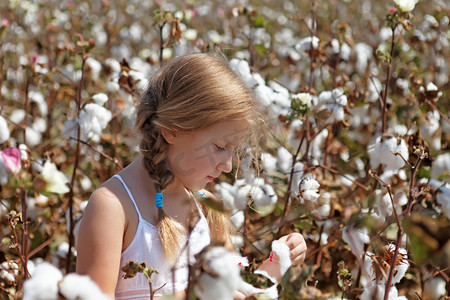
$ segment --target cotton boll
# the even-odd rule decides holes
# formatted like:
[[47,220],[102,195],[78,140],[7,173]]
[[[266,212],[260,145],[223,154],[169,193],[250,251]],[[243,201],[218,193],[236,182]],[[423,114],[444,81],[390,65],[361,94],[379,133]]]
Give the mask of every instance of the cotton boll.
[[434,300],[438,300],[439,299],[446,294],[446,282],[443,278],[439,277],[435,277],[426,281],[424,285],[424,299]]
[[[383,299],[384,299],[385,289],[385,284],[382,284],[374,282],[369,282],[364,289],[363,293],[361,296],[361,300]],[[398,296],[398,291],[396,287],[395,286],[391,286],[389,290],[388,299],[391,300],[409,300],[404,296]]]
[[265,171],[270,172],[275,171],[276,169],[277,159],[269,153],[266,152],[261,154],[261,160],[264,167]]
[[80,300],[78,299],[87,300],[103,300],[112,299],[112,297],[105,295],[94,281],[91,280],[89,276],[85,275],[80,275],[75,273],[71,273],[64,277],[62,281],[59,286],[59,290],[62,295],[68,300]]
[[265,85],[258,85],[254,90],[255,95],[256,97],[263,106],[267,107],[271,105],[272,104],[272,100],[274,97],[272,96],[274,92],[273,91],[270,87],[268,87]]
[[446,185],[439,188],[436,193],[436,200],[440,207],[443,213],[450,219],[450,185],[446,183]]
[[371,169],[376,169],[380,164],[384,166],[386,170],[395,170],[403,167],[405,163],[401,157],[392,153],[400,152],[405,160],[408,160],[409,156],[408,148],[404,140],[401,138],[399,144],[397,138],[393,137],[385,139],[383,143],[379,136],[374,143],[368,146],[368,152],[370,157],[370,161]]
[[233,58],[230,62],[229,64],[233,71],[237,73],[248,87],[253,88],[257,84],[250,71],[250,69],[249,65],[247,61],[241,59]]
[[317,159],[321,158],[322,153],[321,148],[323,145],[325,140],[328,136],[329,132],[328,133],[328,129],[324,129],[318,134],[316,136],[311,143],[310,148],[310,153],[309,153],[312,158],[312,165],[318,165]]
[[445,182],[450,183],[450,153],[446,153],[438,155],[432,165],[431,169],[431,173],[430,175],[432,179],[439,179],[442,175]]
[[241,281],[239,265],[232,263],[234,259],[234,255],[224,248],[222,247],[214,247],[205,254],[203,258],[203,264],[207,266],[208,270],[201,273],[201,274],[197,279],[197,284],[195,287],[196,294],[200,299],[205,300],[213,299],[224,300],[233,299],[233,294],[239,286]]
[[48,109],[47,102],[46,102],[42,93],[38,91],[29,91],[28,96],[31,101],[36,103],[38,107],[41,116],[47,116],[48,112]]
[[299,195],[300,191],[300,184],[302,180],[304,170],[304,166],[302,163],[298,162],[296,162],[294,166],[292,181],[291,187],[290,188],[291,192],[295,195]]
[[228,183],[224,182],[219,183],[221,184],[216,184],[215,187],[216,190],[223,202],[226,209],[232,209],[234,206],[234,197],[233,195],[234,191],[234,187]]
[[6,168],[3,162],[1,156],[0,158],[0,185],[6,185],[8,182],[8,173]]
[[423,122],[422,122],[420,127],[420,131],[423,137],[435,150],[439,150],[441,147],[440,135],[438,135],[434,134],[438,131],[440,124],[439,125],[440,120],[440,116],[438,112],[436,111],[430,111],[427,115],[427,119]]
[[33,123],[32,126],[33,129],[41,133],[44,133],[46,131],[47,127],[47,123],[46,119],[42,118],[36,118]]
[[331,91],[324,91],[320,93],[318,98],[317,105],[317,109],[320,110],[326,108],[331,114],[327,120],[327,123],[332,123],[337,121],[341,121],[344,119],[345,115],[343,108],[347,105],[347,97],[345,96],[342,88],[337,88]]
[[80,179],[80,184],[81,188],[85,191],[89,191],[92,187],[92,183],[90,179],[86,175],[82,175]]
[[26,114],[24,109],[15,109],[11,114],[9,117],[9,119],[13,122],[17,124],[21,123],[24,119]]
[[349,174],[344,175],[346,176],[340,176],[341,183],[345,186],[350,187],[353,185],[353,181],[355,180],[355,177]]
[[369,45],[365,43],[357,43],[354,48],[355,57],[357,58],[356,68],[359,73],[361,74],[365,73],[366,70],[370,60],[371,60],[373,56],[372,53],[372,47]]
[[[105,129],[108,123],[112,117],[112,113],[105,108],[97,104],[93,103],[88,103],[83,109],[80,113],[79,118],[79,122],[82,134],[81,139],[84,140],[91,139],[95,142],[99,142],[101,134],[103,129]],[[76,134],[76,128],[72,133],[72,134]],[[65,123],[65,128],[71,124],[66,125]]]
[[16,277],[18,274],[18,266],[15,262],[11,261],[4,261],[0,266],[0,278],[4,279],[5,281],[10,282],[12,283],[16,281]]
[[300,142],[300,140],[298,136],[297,135],[297,131],[302,128],[303,124],[303,121],[299,119],[294,119],[290,125],[288,133],[288,138],[289,144],[292,148],[293,149],[298,149]]
[[347,110],[350,112],[350,118],[351,126],[354,128],[358,128],[363,125],[370,123],[369,110],[369,106],[370,105],[366,104],[361,106],[356,106]]
[[380,97],[380,93],[382,90],[382,85],[378,78],[372,78],[372,80],[369,80],[368,88],[370,95],[368,98],[368,101],[371,102],[376,102],[378,101]]
[[277,164],[280,171],[286,174],[289,174],[291,170],[290,169],[292,161],[292,154],[284,147],[282,146],[278,148],[277,153],[278,162]]
[[245,220],[245,216],[244,211],[240,210],[236,211],[231,215],[231,220],[234,226],[239,229],[240,228],[243,226]]
[[0,144],[1,144],[7,141],[10,137],[10,133],[7,122],[6,121],[1,115],[0,118]]
[[309,37],[304,38],[298,42],[295,46],[295,49],[300,52],[306,53],[311,50],[311,45],[313,49],[317,49],[319,45],[320,39],[317,37],[313,36],[309,36]]
[[120,73],[121,71],[121,67],[120,62],[115,59],[111,58],[107,58],[105,61],[105,63],[108,67],[112,69],[113,73]]
[[[393,278],[392,279],[392,284],[396,284],[400,282],[403,277],[405,276],[406,272],[409,267],[409,263],[407,259],[408,259],[407,252],[404,248],[399,248],[398,252],[401,257],[401,262],[395,267],[395,271],[396,271]],[[390,252],[394,254],[395,248],[394,244],[390,244],[386,247],[388,247]]]
[[29,127],[27,127],[26,130],[26,137],[28,146],[32,148],[40,144],[42,140],[42,136],[41,132],[38,131],[33,128]]
[[62,280],[63,276],[60,270],[51,264],[46,262],[42,262],[44,263],[39,264],[34,271],[32,278],[25,281],[23,287],[23,300],[58,300],[58,282]]
[[315,202],[319,197],[320,195],[318,192],[320,185],[314,178],[306,178],[301,182],[300,186],[300,190],[301,196],[303,200]]
[[245,209],[247,206],[249,198],[248,196],[251,191],[252,187],[253,186],[247,185],[245,185],[239,188],[238,186],[234,195],[234,208],[241,210]]
[[92,96],[92,100],[97,104],[100,105],[104,105],[108,100],[108,96],[104,93],[98,93]]
[[393,211],[393,209],[389,193],[387,193],[382,196],[381,195],[381,191],[378,190],[378,196],[374,204],[374,207],[382,218],[386,219],[392,215]]
[[320,241],[321,245],[326,245],[328,242],[328,238],[331,233],[333,228],[335,228],[336,224],[333,220],[327,220],[322,223],[320,220],[318,223],[318,225],[322,224],[322,231],[320,237]]
[[46,188],[45,186],[46,191],[54,193],[63,194],[69,192],[69,187],[67,186],[68,180],[66,176],[62,172],[58,171],[56,165],[47,160],[44,165],[42,169],[41,174],[43,178],[47,183]]
[[406,12],[407,11],[412,11],[416,5],[419,0],[394,0],[395,4],[397,4],[399,9],[402,11]]
[[363,245],[366,244],[370,243],[370,238],[368,234],[367,228],[361,227],[363,228],[358,228],[351,226],[352,227],[346,226],[345,225],[342,231],[342,238],[350,247],[353,254],[357,257],[361,257],[363,252]]
[[102,66],[100,62],[95,59],[91,57],[89,57],[86,59],[86,63],[90,68],[92,72],[92,80],[96,81],[97,80],[98,80],[100,72],[102,68]]
[[255,206],[257,207],[266,206],[270,206],[276,203],[278,199],[278,198],[272,186],[268,184],[264,184],[263,186],[259,187],[257,187],[253,190],[251,192],[252,197],[254,201]]

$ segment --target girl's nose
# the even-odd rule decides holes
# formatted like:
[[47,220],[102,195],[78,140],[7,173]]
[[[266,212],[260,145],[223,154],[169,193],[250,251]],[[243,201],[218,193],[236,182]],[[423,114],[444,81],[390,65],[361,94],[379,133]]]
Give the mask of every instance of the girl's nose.
[[224,160],[223,160],[218,164],[217,169],[218,170],[222,172],[227,173],[231,172],[232,168],[232,153],[229,153]]

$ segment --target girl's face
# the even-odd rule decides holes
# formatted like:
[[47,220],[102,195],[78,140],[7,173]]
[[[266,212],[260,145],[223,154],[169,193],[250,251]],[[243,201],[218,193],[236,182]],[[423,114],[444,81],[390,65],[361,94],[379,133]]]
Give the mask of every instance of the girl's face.
[[232,158],[234,151],[240,144],[247,133],[249,123],[245,120],[232,120],[222,122],[197,131],[182,133],[178,133],[163,132],[164,137],[169,144],[168,158],[171,170],[177,180],[181,182],[185,187],[191,190],[196,191],[205,187],[208,182],[211,182],[223,172],[230,172],[232,169]]

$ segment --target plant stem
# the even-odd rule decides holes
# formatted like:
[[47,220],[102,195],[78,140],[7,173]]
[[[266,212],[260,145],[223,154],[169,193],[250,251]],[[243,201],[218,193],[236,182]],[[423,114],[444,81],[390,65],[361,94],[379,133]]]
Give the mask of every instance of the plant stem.
[[392,33],[391,46],[389,62],[387,68],[386,80],[385,85],[385,90],[383,94],[382,101],[382,129],[381,136],[382,142],[384,139],[384,133],[386,132],[387,124],[387,99],[389,88],[391,69],[392,64],[395,45],[395,27],[391,27]]
[[277,233],[274,237],[279,238],[280,236],[282,227],[284,223],[285,218],[291,194],[291,189],[294,171],[294,167],[297,160],[298,155],[302,146],[303,142],[305,138],[305,133],[304,133],[298,147],[296,152],[292,159],[292,163],[290,175],[288,183],[288,189],[285,196],[283,213],[282,214],[280,221],[280,225]]
[[25,281],[28,277],[28,270],[27,266],[28,258],[28,233],[27,214],[26,195],[26,191],[22,188],[21,187],[20,194],[21,195],[22,213],[23,226],[22,235],[22,244],[23,270],[24,274],[23,278]]
[[[74,236],[73,232],[74,228],[74,223],[73,208],[74,202],[73,198],[74,194],[74,188],[76,176],[79,160],[81,144],[80,142],[81,128],[79,123],[77,123],[77,140],[74,166],[71,181],[69,187],[70,189],[68,198],[69,198],[68,204],[69,214],[69,233],[68,231],[69,247],[68,252],[66,258],[66,273],[70,273],[71,269],[72,248],[74,245]],[[78,119],[81,109],[81,94],[83,86],[84,78],[84,70],[85,64],[87,57],[83,54],[82,60],[81,73],[81,78],[79,82],[77,93],[77,115]]]
[[164,42],[163,39],[163,28],[166,23],[165,20],[163,23],[159,25],[159,29],[160,47],[160,53],[159,57],[160,63],[160,67],[162,67],[163,59]]
[[403,234],[403,230],[400,226],[399,229],[397,233],[397,239],[394,252],[393,258],[390,267],[388,278],[386,285],[385,291],[384,300],[388,300],[388,297],[391,286],[392,279],[393,277],[394,269],[396,265],[397,258],[400,246],[401,240],[401,238]]

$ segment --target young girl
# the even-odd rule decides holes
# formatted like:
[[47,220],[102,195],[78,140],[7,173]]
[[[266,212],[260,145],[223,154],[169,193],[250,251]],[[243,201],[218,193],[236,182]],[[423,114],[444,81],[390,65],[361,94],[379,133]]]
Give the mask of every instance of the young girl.
[[[256,103],[251,93],[237,75],[222,60],[207,54],[196,54],[173,59],[162,68],[152,77],[137,109],[136,127],[140,135],[140,155],[128,166],[106,182],[92,194],[81,223],[78,240],[77,272],[88,275],[99,284],[102,290],[118,299],[150,299],[149,283],[141,273],[131,279],[123,279],[121,267],[129,261],[145,262],[147,266],[160,271],[152,276],[152,285],[156,296],[175,293],[176,298],[183,298],[188,284],[188,262],[193,263],[193,257],[212,241],[222,241],[231,249],[228,219],[199,206],[193,194],[200,190],[209,197],[214,196],[202,189],[222,173],[232,171],[232,154],[254,128],[258,118]],[[291,249],[291,258],[294,264],[303,262],[306,249],[305,243],[301,234],[292,234],[281,238]],[[267,261],[260,267],[275,278],[280,277],[278,263]],[[192,221],[192,210],[197,217]],[[189,246],[188,252],[184,244]]]

